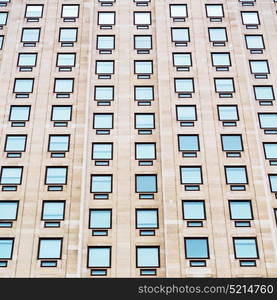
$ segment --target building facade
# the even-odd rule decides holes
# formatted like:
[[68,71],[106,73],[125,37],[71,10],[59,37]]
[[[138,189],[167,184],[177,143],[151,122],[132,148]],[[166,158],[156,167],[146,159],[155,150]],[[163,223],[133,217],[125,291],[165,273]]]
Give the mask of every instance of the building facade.
[[277,48],[277,1],[267,0],[0,0],[0,118],[1,122],[0,155],[0,277],[273,277],[277,277],[277,113],[275,101],[277,70],[276,52]]

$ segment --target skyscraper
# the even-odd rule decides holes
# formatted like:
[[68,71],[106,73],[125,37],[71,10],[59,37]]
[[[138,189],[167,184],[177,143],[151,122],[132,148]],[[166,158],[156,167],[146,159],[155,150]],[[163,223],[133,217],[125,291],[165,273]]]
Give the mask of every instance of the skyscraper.
[[246,277],[277,277],[277,113],[275,99],[277,72],[276,49],[277,1],[267,0],[0,0],[0,118],[1,122],[0,159],[0,277]]

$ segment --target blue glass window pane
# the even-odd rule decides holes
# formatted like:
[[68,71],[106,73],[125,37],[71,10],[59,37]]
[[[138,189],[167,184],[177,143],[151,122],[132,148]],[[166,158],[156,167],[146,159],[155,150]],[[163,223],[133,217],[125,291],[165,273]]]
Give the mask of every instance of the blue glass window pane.
[[55,121],[70,121],[71,117],[71,110],[72,110],[71,106],[54,106],[52,112],[52,120]]
[[73,67],[75,64],[75,54],[67,53],[69,54],[65,53],[59,53],[57,57],[58,58],[57,61],[57,66],[62,66]]
[[39,40],[40,29],[25,28],[24,30],[23,28],[22,41],[23,42],[38,42]]
[[111,211],[109,210],[91,210],[90,213],[90,228],[111,228]]
[[15,83],[14,90],[15,93],[31,93],[33,88],[33,84],[34,80],[32,79],[15,79]]
[[227,53],[213,53],[212,55],[213,65],[216,66],[229,66],[231,65],[230,58],[229,54]]
[[191,59],[191,55],[188,53],[175,53],[173,54],[174,66],[191,66],[192,64]]
[[22,168],[16,167],[9,167],[11,168],[2,167],[2,173],[1,180],[1,184],[20,184],[21,180],[22,172]]
[[135,48],[138,49],[151,49],[151,36],[135,36]]
[[137,266],[140,267],[159,267],[159,248],[157,247],[138,247],[137,250]]
[[13,106],[11,109],[10,120],[13,121],[27,121],[29,117],[30,107],[26,106]]
[[114,37],[112,36],[98,36],[97,43],[97,48],[100,49],[104,49],[108,50],[110,49],[114,49]]
[[213,42],[222,42],[227,41],[227,37],[225,28],[209,28],[210,41],[211,40]]
[[29,18],[38,18],[42,17],[43,5],[27,5],[26,10],[26,17]]
[[155,144],[136,144],[136,159],[155,159]]
[[271,189],[272,192],[277,192],[277,175],[269,175],[269,177]]
[[152,67],[153,69],[152,62],[150,61],[136,61],[135,64],[135,73],[138,74],[151,74],[152,72]]
[[232,79],[215,79],[215,84],[217,93],[218,92],[234,92],[234,87]]
[[62,240],[60,239],[41,239],[40,242],[39,255],[39,259],[59,259],[60,257]]
[[246,170],[244,167],[226,167],[226,171],[227,181],[228,184],[245,184],[247,183]]
[[195,121],[196,119],[196,110],[194,106],[177,106],[177,120],[180,121]]
[[111,192],[112,186],[112,177],[109,175],[105,175],[101,176],[92,176],[92,180],[91,191],[95,193],[100,192],[107,192],[107,193]]
[[183,201],[183,205],[184,219],[201,220],[205,219],[205,215],[204,202],[200,201]]
[[99,86],[95,88],[95,100],[113,100],[113,87],[101,87]]
[[94,144],[93,147],[93,159],[112,159],[112,144]]
[[158,217],[157,210],[153,210],[147,209],[149,210],[138,210],[136,211],[137,215],[137,228],[157,228],[158,226]]
[[180,135],[179,138],[179,150],[182,151],[199,151],[199,139],[197,135]]
[[259,114],[260,124],[261,124],[261,128],[277,128],[277,113],[268,113],[262,114],[263,113]]
[[0,220],[16,220],[16,219],[18,204],[17,202],[7,202],[1,201],[0,204]]
[[110,255],[111,249],[108,247],[98,247],[100,248],[95,247],[93,248],[89,248],[88,266],[91,267],[110,267]]
[[67,93],[71,93],[73,90],[73,79],[56,79],[55,82],[55,92],[58,93],[63,93],[63,92]]
[[6,25],[7,19],[8,17],[8,13],[6,12],[0,12],[0,25]]
[[140,193],[141,192],[150,192],[148,193],[156,192],[157,190],[156,186],[157,184],[156,180],[156,176],[152,175],[137,175],[136,178],[136,192]]
[[186,239],[185,238],[186,256],[189,259],[194,259],[199,258],[203,259],[208,258],[208,243],[207,239],[200,239],[202,238],[196,239],[188,239],[190,238]]
[[267,159],[276,159],[277,157],[277,143],[264,143],[265,154]]
[[47,169],[46,184],[66,184],[66,182],[67,168],[63,167],[58,167],[54,168],[52,167],[48,167]]
[[236,239],[235,237],[234,241],[236,258],[258,258],[256,245],[256,240],[252,238],[246,239]]
[[172,41],[175,42],[188,42],[189,40],[189,29],[187,28],[172,28]]
[[65,18],[77,18],[79,13],[79,5],[64,5],[62,8],[62,17]]
[[95,114],[94,117],[94,128],[99,129],[97,128],[104,129],[112,129],[113,125],[113,123],[112,114]]
[[43,219],[46,220],[63,220],[64,212],[64,202],[56,202],[52,201],[54,202],[44,202],[43,209]]
[[226,151],[242,151],[242,143],[241,136],[239,135],[222,135],[222,140],[223,150]]
[[245,220],[252,219],[251,202],[247,201],[230,201],[230,207],[231,217],[232,219]]
[[153,100],[153,96],[154,90],[153,92],[153,87],[152,87],[138,86],[140,87],[135,87],[135,99],[138,100]]
[[30,54],[20,53],[19,56],[18,66],[28,66],[32,67],[36,65],[36,62],[37,54]]
[[60,29],[60,41],[63,42],[75,42],[77,39],[77,29],[73,28],[64,28]]
[[272,86],[254,86],[255,95],[257,100],[272,100],[274,99],[273,90]]
[[199,167],[181,167],[181,183],[184,184],[201,184],[202,182],[202,175],[201,168]]
[[250,65],[252,73],[269,73],[269,71],[267,61],[250,61]]
[[223,121],[231,120],[238,120],[237,106],[220,106],[218,107],[219,115],[219,119]]
[[263,39],[262,35],[247,35],[246,38],[247,47],[250,49],[264,49],[264,46]]
[[50,136],[49,147],[49,151],[68,151],[69,141],[69,136]]
[[96,64],[96,73],[99,74],[112,74],[114,70],[114,62],[112,61],[97,61]]
[[25,150],[26,138],[26,136],[7,136],[5,151],[16,151],[21,152]]
[[175,84],[176,92],[192,92],[194,91],[193,80],[194,79],[175,79]]
[[153,129],[154,127],[154,115],[152,114],[137,114],[136,117],[136,128],[141,129]]
[[10,259],[12,255],[13,243],[13,239],[0,239],[0,259]]

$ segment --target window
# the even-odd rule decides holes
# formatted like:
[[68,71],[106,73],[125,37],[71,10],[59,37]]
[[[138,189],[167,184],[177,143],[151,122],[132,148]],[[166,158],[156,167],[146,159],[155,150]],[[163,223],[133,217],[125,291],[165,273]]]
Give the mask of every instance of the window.
[[235,121],[239,120],[238,111],[238,110],[236,105],[218,105],[218,112],[219,120],[222,121]]
[[265,47],[264,42],[263,35],[245,35],[246,46],[248,50],[249,49],[251,53],[255,54],[256,53],[262,53],[262,49],[266,48]]
[[12,259],[13,250],[14,240],[13,238],[0,238],[0,259]]
[[234,83],[234,82],[233,78],[214,78],[215,87],[215,91],[218,93],[231,93],[235,92]]
[[27,46],[35,46],[35,43],[38,42],[39,42],[40,36],[40,28],[24,28],[22,29],[21,42],[22,42]]
[[3,35],[0,35],[0,50],[2,50],[3,49],[4,37]]
[[48,151],[53,152],[65,152],[69,151],[69,147],[70,135],[49,135],[49,138]]
[[225,151],[243,151],[243,148],[242,139],[241,135],[221,135],[222,150]]
[[90,211],[89,228],[92,229],[108,229],[112,228],[112,210],[110,209],[91,209]]
[[93,143],[92,146],[92,159],[97,160],[111,160],[113,155],[113,144],[111,143]]
[[38,21],[38,19],[42,17],[43,13],[43,5],[26,5],[25,16],[28,20]]
[[[146,75],[153,74],[153,62],[151,61],[134,61],[134,70],[135,74],[139,74]],[[148,76],[147,78],[149,78]]]
[[13,92],[20,95],[21,94],[28,94],[33,92],[34,79],[22,79],[16,78],[14,83],[14,87]]
[[149,229],[158,228],[158,210],[156,209],[136,209],[136,228],[141,229]]
[[152,86],[135,86],[134,88],[135,100],[140,101],[150,101],[154,100],[154,87]]
[[134,25],[137,25],[138,28],[145,28],[145,29],[149,27],[150,24],[151,26],[151,12],[134,12]]
[[259,117],[260,127],[263,129],[268,129],[277,128],[277,113],[259,113],[258,115]]
[[253,219],[253,215],[252,210],[251,201],[247,200],[230,200],[229,202],[230,216],[231,220],[251,220]]
[[112,129],[113,127],[113,114],[111,114],[95,113],[93,116],[93,128],[96,129]]
[[110,268],[111,266],[111,247],[100,246],[98,247],[89,247],[88,250],[88,267],[91,268]]
[[76,54],[74,53],[58,53],[57,55],[57,59],[56,64],[60,69],[65,70],[64,68],[70,68],[67,70],[71,70],[73,66],[74,67],[75,67],[76,59]]
[[180,121],[196,121],[197,119],[196,106],[188,105],[178,105],[180,106],[176,106],[176,110],[177,120]]
[[33,69],[31,68],[36,66],[37,58],[37,53],[19,53],[18,58],[17,66],[21,68],[19,69],[23,71],[26,70],[28,71]]
[[152,36],[150,35],[135,35],[134,38],[134,47],[137,51],[138,49],[138,53],[149,53],[149,50],[152,49]]
[[271,192],[276,193],[277,191],[277,175],[275,174],[269,174],[269,180],[270,184]]
[[136,249],[136,263],[138,268],[146,268],[144,267],[158,268],[160,265],[159,251],[159,247],[155,246],[137,246]]
[[52,106],[52,110],[51,119],[53,121],[71,121],[72,110],[72,106]]
[[98,35],[97,38],[97,50],[100,50],[100,53],[111,53],[111,50],[115,49],[115,36],[111,35]]
[[23,167],[2,167],[1,171],[1,175],[0,184],[3,185],[20,185],[22,181],[22,177]]
[[258,250],[257,245],[256,238],[233,238],[234,247],[235,257],[237,259],[253,259],[258,258]]
[[112,175],[91,175],[91,192],[94,193],[111,193],[112,191]]
[[215,69],[218,71],[228,71],[231,64],[230,53],[221,53],[217,52],[219,53],[211,53],[212,61],[212,65],[217,68]]
[[8,12],[0,12],[0,28],[2,28],[5,24],[6,26],[8,16]]
[[186,259],[208,259],[209,257],[209,251],[208,242],[208,238],[198,238],[192,237],[194,238],[186,238],[184,239],[185,243],[185,255]]
[[171,4],[169,5],[170,11],[170,17],[173,18],[173,21],[185,21],[186,17],[188,17],[187,6],[186,4]]
[[43,201],[42,214],[42,215],[41,219],[45,221],[50,220],[64,220],[65,201]]
[[152,160],[156,159],[156,144],[154,143],[135,143],[135,155],[137,160]]
[[[0,201],[0,221],[7,220],[15,220],[17,219],[18,205],[19,202],[17,201]],[[0,252],[1,254],[1,250]]]
[[254,11],[242,11],[241,13],[242,23],[247,26],[245,27],[250,29],[254,28],[258,28],[258,26],[260,23],[259,16],[258,12]]
[[277,159],[277,143],[263,143],[264,151],[266,160],[267,159]]
[[54,88],[54,92],[57,93],[72,93],[73,91],[74,83],[74,79],[67,79],[63,78],[65,79],[55,79]]
[[194,93],[194,79],[192,78],[174,78],[175,90],[175,92],[179,94],[179,97],[191,97],[191,93]]
[[255,75],[255,78],[260,79],[258,78],[262,79],[267,78],[267,75],[265,75],[270,73],[269,69],[268,62],[267,60],[251,60],[249,61],[251,73]]
[[180,168],[181,180],[181,184],[201,184],[203,183],[202,174],[202,168],[199,166],[181,166]]
[[114,99],[114,87],[112,86],[95,86],[95,89],[94,100],[99,101],[113,101]]
[[197,135],[178,135],[178,141],[179,151],[200,151],[199,136]]
[[229,184],[247,184],[248,182],[246,167],[244,166],[225,166],[226,183]]
[[157,191],[157,175],[137,175],[135,176],[136,182],[136,193],[156,193]]
[[38,254],[38,259],[61,259],[62,245],[62,238],[41,238],[39,239]]
[[274,100],[275,98],[274,92],[273,90],[273,86],[253,86],[255,97],[256,100]]
[[138,129],[154,129],[155,127],[155,119],[154,114],[150,113],[146,113],[148,114],[135,114],[135,128]]
[[113,24],[114,26],[115,24],[115,12],[98,12],[98,25],[100,25],[100,28],[107,29],[111,29]]
[[214,22],[222,21],[222,19],[224,16],[223,5],[221,4],[207,4],[205,5],[206,9],[206,14],[209,19],[210,17],[210,21],[216,21]]
[[45,184],[48,185],[65,185],[67,182],[67,174],[68,168],[66,167],[46,167],[46,174],[45,179],[46,177]]
[[77,42],[77,38],[78,30],[77,28],[60,28],[59,35],[59,42],[63,43],[62,44],[62,46],[73,46],[74,42]]
[[79,5],[67,5],[63,4],[62,7],[62,18],[64,18],[64,21],[75,21],[75,19],[79,17]]
[[[104,79],[108,78],[108,80],[111,76],[111,74],[114,74],[114,61],[96,61],[96,74],[100,75],[101,78]],[[103,75],[107,75],[105,77],[101,76]]]
[[182,202],[183,204],[183,219],[186,220],[204,220],[206,219],[205,206],[205,202],[201,200],[193,201],[195,200],[186,200]]
[[192,62],[191,53],[182,53],[178,52],[180,53],[173,53],[173,64],[177,69],[177,71],[189,71],[190,67],[192,66]]
[[174,42],[176,46],[181,45],[187,45],[187,41],[188,43],[190,40],[189,28],[184,28],[180,27],[178,28],[171,28],[171,32],[172,42]]
[[11,106],[10,111],[9,117],[9,121],[29,121],[30,111],[31,107],[29,106]]
[[26,148],[27,135],[8,135],[6,136],[5,147],[5,152],[24,152]]
[[228,41],[227,36],[226,28],[224,27],[220,28],[210,27],[212,28],[208,28],[209,38],[210,42],[213,42],[213,45],[216,46],[224,46],[226,41]]

